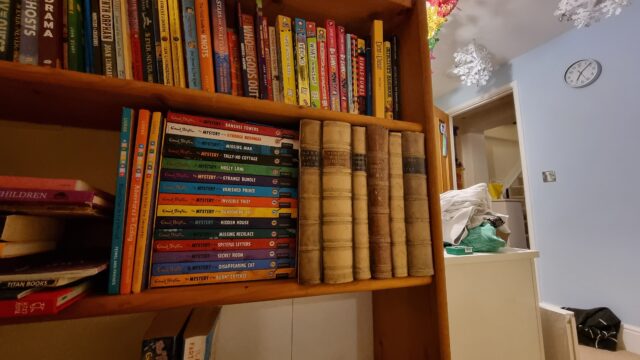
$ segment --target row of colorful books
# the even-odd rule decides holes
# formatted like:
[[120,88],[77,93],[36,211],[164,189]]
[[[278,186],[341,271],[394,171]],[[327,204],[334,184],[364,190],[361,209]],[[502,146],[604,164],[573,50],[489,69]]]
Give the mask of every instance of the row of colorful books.
[[121,150],[115,209],[109,284],[109,292],[113,294],[137,293],[146,288],[290,277],[295,276],[295,259],[297,200],[297,171],[299,142],[297,131],[238,121],[208,118],[170,112],[165,116],[144,110],[138,111],[137,124],[134,109],[124,109],[122,121]]
[[374,20],[369,38],[359,37],[330,19],[322,23],[279,15],[271,26],[263,13],[262,0],[256,0],[255,9],[243,9],[237,0],[128,0],[34,0],[1,0],[7,11],[0,12],[0,21],[8,25],[7,31],[0,32],[0,58],[28,64],[56,67],[114,77],[139,80],[220,93],[251,97],[330,110],[398,119],[400,106],[397,36],[383,37],[383,21]]

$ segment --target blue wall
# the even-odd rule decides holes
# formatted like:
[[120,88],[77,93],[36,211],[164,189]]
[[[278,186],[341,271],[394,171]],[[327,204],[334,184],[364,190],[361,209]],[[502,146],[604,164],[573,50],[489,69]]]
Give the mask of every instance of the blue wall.
[[[532,211],[534,246],[541,252],[538,267],[541,301],[564,306],[584,307],[609,306],[626,323],[640,326],[640,232],[637,227],[640,223],[640,3],[635,2],[618,16],[607,19],[586,29],[574,29],[515,59],[497,71],[493,82],[483,88],[463,87],[435,101],[444,111],[454,108],[490,90],[515,81],[517,90],[526,161],[530,191],[528,195]],[[599,81],[584,89],[571,89],[563,83],[563,74],[569,64],[581,58],[596,58],[604,66]],[[542,170],[556,170],[557,183],[542,183]]]

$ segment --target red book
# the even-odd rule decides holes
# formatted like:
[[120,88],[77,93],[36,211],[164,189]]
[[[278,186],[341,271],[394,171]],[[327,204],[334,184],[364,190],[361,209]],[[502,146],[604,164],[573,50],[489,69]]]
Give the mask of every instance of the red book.
[[336,36],[337,43],[338,65],[338,77],[340,97],[340,112],[348,112],[348,101],[347,72],[346,63],[347,59],[346,48],[346,33],[344,27],[338,25]]
[[271,59],[269,39],[269,34],[267,18],[263,16],[258,17],[262,21],[258,24],[259,30],[259,37],[260,47],[259,51],[261,52],[265,62],[260,64],[261,74],[261,83],[264,87],[264,91],[261,87],[261,95],[263,99],[273,100],[272,74],[271,71]]
[[86,293],[89,287],[89,282],[85,282],[74,286],[61,288],[49,291],[39,291],[28,295],[22,298],[13,300],[4,300],[0,301],[0,318],[19,317],[26,317],[56,314],[82,298]]
[[223,119],[211,118],[172,112],[167,113],[167,120],[168,122],[219,129],[268,136],[281,138],[296,139],[300,138],[296,130],[284,129],[268,126]]
[[263,249],[295,248],[295,238],[278,238],[276,239],[230,239],[208,240],[158,240],[154,241],[154,251],[162,252],[181,251],[194,251],[213,250],[217,251],[222,250],[240,250]]
[[230,68],[231,90],[231,94],[237,96],[243,96],[242,79],[241,61],[240,57],[239,40],[235,29],[227,28],[228,45],[229,57]]
[[260,98],[259,66],[256,45],[254,16],[247,14],[240,14],[240,7],[238,7],[240,24],[239,23],[240,35],[241,49],[244,90],[244,96],[256,98]]
[[151,114],[148,110],[141,109],[139,113],[138,123],[137,127],[134,154],[129,191],[126,220],[125,225],[125,235],[123,245],[120,294],[131,294],[133,268],[134,262],[137,232],[141,197],[144,175],[147,143],[149,134],[149,125]]
[[74,205],[79,206],[92,206],[94,205],[106,207],[112,207],[113,203],[112,199],[106,199],[98,193],[91,191],[57,190],[35,189],[5,188],[0,186],[0,203],[11,203],[48,204]]
[[0,175],[0,187],[26,189],[36,189],[59,190],[89,191],[94,190],[91,186],[82,180],[72,179],[48,178],[13,176],[4,176]]
[[328,76],[326,39],[327,39],[326,29],[322,28],[317,28],[318,67],[320,100],[322,109],[330,109],[329,102],[330,97],[329,92]]
[[62,68],[62,40],[63,18],[62,14],[63,0],[40,0],[38,19],[39,17],[38,44],[38,65],[58,68]]
[[133,78],[136,80],[143,80],[143,75],[142,54],[140,37],[139,32],[139,24],[138,15],[139,11],[138,6],[138,0],[127,0],[128,8],[128,16],[131,51],[131,55]]
[[338,61],[336,30],[335,22],[332,20],[326,20],[326,29],[327,37],[326,41],[327,45],[327,61],[328,73],[329,95],[329,105],[331,110],[336,111],[340,111],[340,91]]

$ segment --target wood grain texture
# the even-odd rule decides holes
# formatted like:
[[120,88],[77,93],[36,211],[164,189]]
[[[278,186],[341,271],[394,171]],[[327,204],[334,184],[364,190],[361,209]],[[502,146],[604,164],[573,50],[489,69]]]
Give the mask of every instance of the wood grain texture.
[[[453,174],[451,157],[452,155],[452,149],[451,147],[453,139],[450,138],[450,120],[449,115],[442,110],[435,106],[433,108],[434,115],[432,127],[434,125],[437,136],[436,145],[437,152],[439,156],[439,170],[441,178],[439,185],[438,193],[442,193],[453,189]],[[445,124],[447,141],[446,142],[447,152],[446,156],[442,153],[443,145],[443,137],[439,129],[441,120]]]

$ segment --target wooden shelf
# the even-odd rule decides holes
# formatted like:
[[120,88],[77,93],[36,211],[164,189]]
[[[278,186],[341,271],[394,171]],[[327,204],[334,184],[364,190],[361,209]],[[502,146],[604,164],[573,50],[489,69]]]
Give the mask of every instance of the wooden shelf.
[[0,319],[0,325],[70,319],[123,314],[145,312],[189,306],[221,305],[325,295],[425,286],[431,284],[433,277],[407,277],[390,279],[358,281],[337,285],[326,284],[306,286],[298,284],[296,280],[277,280],[220,284],[147,290],[139,294],[127,295],[93,295],[81,300],[55,316],[27,318]]
[[0,119],[23,121],[97,129],[119,130],[122,106],[162,111],[171,110],[296,127],[300,119],[332,120],[345,122],[355,125],[380,124],[391,130],[402,131],[422,131],[422,125],[417,122],[392,120],[361,115],[351,114],[223,94],[213,94],[202,91],[186,89],[139,81],[116,79],[92,74],[0,61],[0,97],[5,101],[0,110]]

